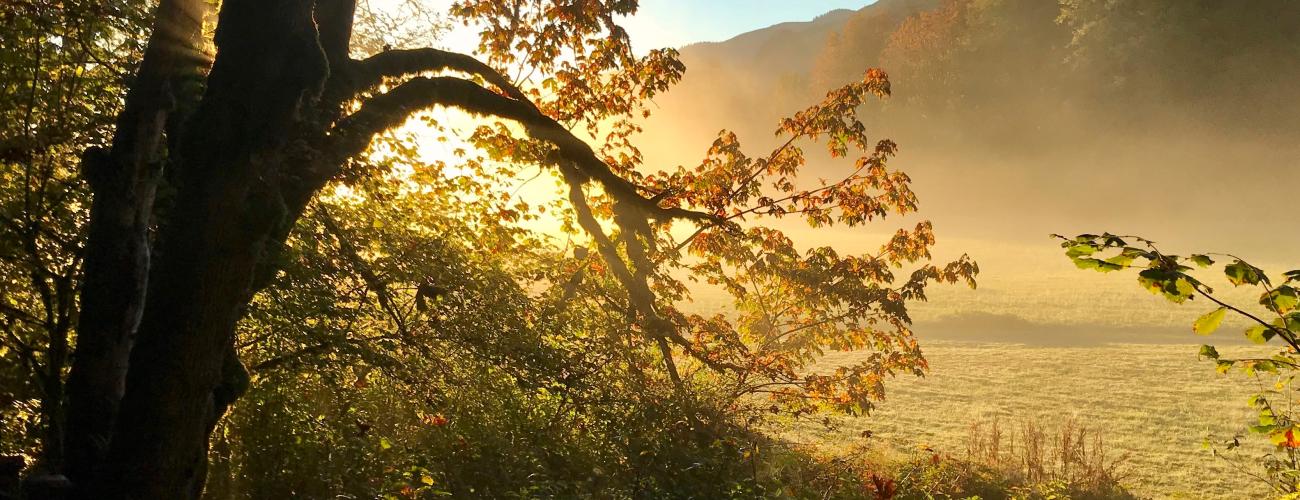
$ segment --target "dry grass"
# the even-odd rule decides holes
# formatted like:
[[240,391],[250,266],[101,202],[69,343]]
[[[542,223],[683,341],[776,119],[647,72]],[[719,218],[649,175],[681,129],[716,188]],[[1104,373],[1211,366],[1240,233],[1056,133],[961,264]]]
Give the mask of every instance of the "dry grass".
[[966,460],[990,467],[1017,484],[1061,483],[1083,491],[1101,491],[1111,484],[1124,482],[1128,454],[1116,455],[1107,448],[1104,434],[1081,423],[1074,417],[1066,417],[1051,427],[1037,420],[1023,420],[1006,427],[1000,419],[972,423],[966,438]]
[[[999,426],[998,460],[1024,462],[1031,452],[1046,474],[1049,463],[1059,470],[1065,452],[1073,474],[1098,474],[1108,463],[1100,457],[1124,458],[1121,469],[1107,473],[1123,473],[1122,483],[1137,495],[1155,498],[1249,498],[1266,496],[1267,489],[1240,472],[1236,466],[1201,449],[1206,437],[1229,438],[1241,429],[1250,414],[1244,403],[1254,384],[1247,378],[1217,376],[1208,363],[1197,359],[1195,345],[1112,344],[1088,347],[1032,347],[1019,344],[926,343],[933,372],[925,379],[900,378],[889,385],[888,398],[872,416],[832,418],[829,426],[810,421],[794,422],[785,433],[785,438],[831,449],[860,445],[867,439],[873,447],[908,453],[927,445],[954,455],[968,451],[990,454],[992,422],[1034,421],[1035,431]],[[856,353],[832,353],[822,360],[821,368],[853,362]],[[1268,350],[1251,345],[1221,348],[1226,354]],[[1263,453],[1265,444],[1253,442],[1247,444],[1249,451]],[[971,424],[983,424],[979,436],[971,436]],[[1009,448],[1009,434],[1019,434],[1015,447]],[[1101,431],[1104,441],[1098,445],[1093,430]],[[1076,422],[1047,428],[1045,423]],[[861,437],[870,430],[872,438]]]

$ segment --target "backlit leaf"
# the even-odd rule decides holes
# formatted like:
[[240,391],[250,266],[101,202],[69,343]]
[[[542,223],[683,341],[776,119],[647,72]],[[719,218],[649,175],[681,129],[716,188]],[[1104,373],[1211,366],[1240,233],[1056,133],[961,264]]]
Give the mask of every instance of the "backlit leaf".
[[1225,267],[1224,271],[1230,282],[1239,286],[1245,284],[1255,285],[1261,282],[1261,274],[1258,269],[1242,261],[1238,260],[1233,263]]
[[1245,331],[1246,337],[1255,343],[1260,344],[1266,343],[1277,334],[1270,328],[1263,325],[1257,325],[1249,328]]
[[1219,328],[1226,315],[1227,311],[1227,307],[1220,307],[1202,316],[1195,321],[1193,325],[1193,329],[1197,334],[1204,335],[1209,335]]

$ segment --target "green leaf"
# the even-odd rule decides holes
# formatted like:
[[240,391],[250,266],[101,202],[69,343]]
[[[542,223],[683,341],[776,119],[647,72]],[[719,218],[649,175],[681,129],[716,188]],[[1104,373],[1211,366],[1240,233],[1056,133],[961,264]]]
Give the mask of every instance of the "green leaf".
[[1192,278],[1179,272],[1158,268],[1149,268],[1139,273],[1138,281],[1144,288],[1153,293],[1161,293],[1169,300],[1176,303],[1183,303],[1194,295],[1196,290]]
[[1294,333],[1300,333],[1300,311],[1293,311],[1282,318],[1280,318],[1273,323],[1279,327],[1288,330]]
[[1295,309],[1300,300],[1300,295],[1295,288],[1288,285],[1283,285],[1272,291],[1261,295],[1260,304],[1273,311],[1282,314],[1287,313]]
[[1287,282],[1300,282],[1300,270],[1291,270],[1293,271],[1288,271],[1283,274]]
[[381,449],[386,450],[387,450],[393,447],[390,441],[385,437],[380,439],[380,445]]
[[1209,335],[1219,328],[1225,318],[1227,311],[1227,307],[1220,307],[1202,316],[1195,321],[1193,325],[1193,329],[1197,334],[1204,335]]
[[1230,282],[1238,286],[1245,284],[1255,285],[1260,283],[1262,279],[1260,270],[1240,260],[1236,260],[1235,262],[1225,267],[1224,271]]
[[1162,269],[1150,268],[1140,272],[1138,276],[1138,281],[1144,288],[1153,293],[1159,293],[1165,288],[1165,282],[1169,280],[1172,274]]
[[1219,359],[1220,355],[1215,347],[1211,345],[1202,345],[1200,349],[1199,355],[1206,358],[1215,360]]
[[1245,335],[1248,339],[1257,344],[1263,344],[1267,342],[1276,335],[1276,332],[1271,328],[1261,325],[1257,325],[1249,328],[1245,331]]
[[1164,291],[1167,299],[1176,303],[1181,303],[1194,296],[1195,289],[1191,281],[1184,276],[1178,274],[1178,278],[1171,283],[1167,284]]
[[1195,254],[1190,257],[1191,261],[1201,267],[1204,268],[1208,267],[1214,264],[1214,260],[1208,256],[1199,254]]
[[1074,243],[1069,245],[1065,254],[1071,258],[1092,255],[1099,249],[1097,247],[1089,243]]
[[1098,269],[1098,265],[1101,261],[1097,259],[1082,257],[1072,257],[1074,264],[1080,269]]
[[1125,252],[1120,254],[1109,258],[1105,262],[1112,264],[1121,268],[1130,265],[1136,257]]

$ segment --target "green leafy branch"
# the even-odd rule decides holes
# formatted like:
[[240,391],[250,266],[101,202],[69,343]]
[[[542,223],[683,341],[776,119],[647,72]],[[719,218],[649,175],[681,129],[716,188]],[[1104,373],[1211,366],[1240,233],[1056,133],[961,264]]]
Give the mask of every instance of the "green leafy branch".
[[[1276,338],[1286,345],[1272,357],[1225,358],[1213,345],[1201,345],[1199,356],[1214,362],[1218,373],[1225,374],[1236,367],[1252,378],[1264,373],[1277,376],[1279,381],[1270,388],[1263,388],[1249,399],[1249,405],[1257,411],[1257,420],[1249,428],[1253,433],[1265,435],[1282,455],[1267,455],[1258,460],[1268,474],[1266,480],[1273,488],[1283,493],[1296,493],[1300,488],[1300,420],[1293,410],[1294,391],[1291,385],[1300,367],[1300,270],[1286,271],[1276,283],[1263,270],[1232,254],[1208,253],[1181,256],[1162,252],[1153,241],[1144,238],[1103,233],[1069,237],[1053,235],[1077,267],[1105,273],[1140,268],[1137,279],[1140,287],[1180,305],[1199,296],[1217,306],[1196,319],[1191,326],[1196,334],[1209,335],[1218,330],[1230,312],[1253,323],[1243,333],[1252,342],[1264,344]],[[1192,271],[1209,269],[1218,265],[1216,258],[1223,261],[1222,274],[1233,287],[1257,287],[1261,292],[1257,303],[1269,312],[1261,316],[1229,303],[1211,287],[1193,275]],[[1233,450],[1241,445],[1235,437],[1226,447]]]
[[[1276,286],[1263,270],[1234,255],[1213,253],[1195,254],[1185,257],[1161,252],[1153,241],[1134,236],[1120,236],[1106,233],[1101,235],[1085,234],[1072,238],[1056,235],[1069,258],[1081,269],[1091,269],[1101,272],[1110,272],[1128,269],[1141,269],[1138,275],[1139,284],[1145,289],[1180,304],[1199,296],[1219,306],[1197,319],[1192,326],[1196,333],[1207,335],[1217,330],[1230,311],[1256,324],[1244,332],[1255,343],[1265,343],[1278,336],[1296,352],[1300,352],[1300,339],[1296,336],[1300,328],[1300,288],[1300,269],[1283,273],[1283,282]],[[1214,289],[1189,273],[1196,268],[1209,268],[1217,264],[1213,256],[1232,259],[1223,269],[1223,274],[1233,286],[1257,286],[1263,290],[1258,303],[1278,317],[1270,321],[1227,302],[1215,295]],[[1130,246],[1129,240],[1137,242],[1142,246]]]

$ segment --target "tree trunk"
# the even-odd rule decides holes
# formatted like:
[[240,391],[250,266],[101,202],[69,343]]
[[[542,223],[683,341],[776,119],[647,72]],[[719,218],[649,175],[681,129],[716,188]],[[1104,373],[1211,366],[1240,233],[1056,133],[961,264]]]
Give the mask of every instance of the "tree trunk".
[[329,70],[317,36],[311,0],[254,1],[230,0],[223,3],[215,41],[219,52],[205,94],[171,160],[179,185],[179,195],[160,231],[144,313],[130,358],[125,391],[104,470],[97,480],[97,498],[186,498],[197,494],[202,488],[208,434],[233,395],[222,377],[227,373],[236,322],[251,293],[254,272],[267,249],[287,222],[288,208],[281,197],[281,185],[294,180],[286,176],[284,163],[297,154],[295,138],[312,132],[300,119],[305,108],[315,103]]
[[149,44],[118,121],[111,151],[89,150],[83,158],[83,174],[94,192],[87,237],[76,350],[68,382],[68,402],[65,473],[77,484],[87,484],[108,447],[119,401],[124,393],[128,361],[134,337],[143,312],[149,272],[150,254],[148,231],[151,222],[156,190],[165,158],[166,132],[175,125],[171,115],[183,93],[185,82],[197,82],[209,60],[202,50],[202,23],[207,4],[202,0],[162,0],[158,8]]

